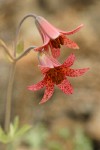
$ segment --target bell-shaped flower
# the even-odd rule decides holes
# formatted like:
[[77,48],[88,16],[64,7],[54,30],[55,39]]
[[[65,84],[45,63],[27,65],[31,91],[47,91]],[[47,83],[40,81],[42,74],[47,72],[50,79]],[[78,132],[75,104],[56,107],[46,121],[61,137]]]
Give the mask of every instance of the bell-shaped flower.
[[41,50],[49,51],[49,47],[51,50],[52,56],[55,58],[59,57],[60,53],[60,49],[61,45],[64,45],[69,48],[75,49],[79,49],[78,45],[73,41],[68,38],[67,35],[70,35],[75,33],[80,30],[83,26],[83,24],[82,24],[75,29],[71,31],[68,31],[68,32],[60,30],[56,28],[52,25],[46,20],[42,17],[41,16],[37,16],[35,20],[36,25],[41,35],[43,41],[43,45],[34,49],[37,51],[43,51]]
[[90,68],[78,69],[74,69],[70,68],[73,64],[75,60],[75,56],[76,55],[72,54],[67,58],[63,64],[61,64],[54,58],[49,56],[42,52],[43,53],[39,55],[39,60],[40,64],[39,67],[43,75],[44,75],[43,80],[36,84],[34,84],[30,86],[28,86],[28,89],[32,91],[36,91],[41,89],[41,88],[45,87],[45,90],[44,95],[40,103],[43,103],[50,99],[53,94],[54,90],[54,85],[55,85],[59,88],[66,94],[71,94],[73,93],[73,89],[70,83],[67,78],[67,76],[70,77],[77,77],[82,75]]

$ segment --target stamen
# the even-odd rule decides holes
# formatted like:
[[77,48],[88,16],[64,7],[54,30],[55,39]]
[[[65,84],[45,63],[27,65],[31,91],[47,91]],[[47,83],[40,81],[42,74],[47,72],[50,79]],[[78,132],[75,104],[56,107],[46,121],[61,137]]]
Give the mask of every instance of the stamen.
[[60,48],[60,44],[55,40],[51,40],[51,43],[54,48]]
[[58,37],[56,40],[56,41],[58,45],[58,48],[62,48],[60,46],[60,41]]
[[59,40],[61,45],[64,45],[64,41],[62,37],[60,35]]

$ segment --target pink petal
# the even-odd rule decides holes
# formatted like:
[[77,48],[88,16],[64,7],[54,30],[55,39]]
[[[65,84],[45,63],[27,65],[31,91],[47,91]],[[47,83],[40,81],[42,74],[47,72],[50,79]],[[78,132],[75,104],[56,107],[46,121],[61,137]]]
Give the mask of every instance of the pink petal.
[[51,56],[50,59],[53,63],[54,66],[57,67],[61,65],[58,61],[58,60]]
[[43,80],[39,82],[39,83],[31,85],[32,86],[28,86],[28,90],[35,91],[39,90],[44,87],[45,83],[45,81]]
[[49,55],[48,54],[48,53],[43,52],[39,52],[39,56],[38,54],[39,58],[38,56],[39,60],[40,66],[47,68],[52,68],[57,67],[61,65],[55,58]]
[[53,94],[54,90],[54,83],[48,79],[47,79],[45,92],[43,97],[39,104],[40,104],[44,103],[50,99]]
[[55,49],[57,48],[51,48],[52,55],[54,58],[58,58],[60,55],[60,48]]
[[64,45],[68,47],[69,48],[75,49],[79,49],[78,45],[73,41],[63,35],[61,35],[64,41]]
[[45,43],[49,41],[50,41],[50,39],[44,32],[41,28],[41,26],[39,26],[36,22],[36,25],[40,33],[43,40],[43,43]]
[[45,67],[41,65],[38,65],[42,73],[44,74],[48,71],[51,69],[49,67]]
[[89,68],[79,69],[75,69],[67,68],[66,71],[66,75],[72,77],[77,77],[82,75],[89,70]]
[[84,25],[82,24],[75,29],[74,30],[65,32],[66,31],[59,30],[59,32],[65,35],[70,35],[75,33],[79,31]]
[[50,60],[50,56],[47,54],[43,52],[39,53],[38,57],[39,55],[38,59],[39,57],[39,62],[41,66],[50,68],[54,68],[53,62]]
[[61,84],[56,85],[66,94],[72,94],[73,93],[73,89],[70,83],[67,79],[64,79]]
[[48,36],[47,38],[46,36],[45,43],[43,45],[38,47],[34,48],[35,51],[45,51],[43,50],[49,51],[47,50],[47,46],[49,42]]
[[45,48],[47,50],[48,49],[48,45],[50,40],[50,38],[45,34],[44,33],[40,26],[36,23],[38,29],[41,35],[43,41],[43,45],[35,48],[34,50],[37,51],[43,51],[41,50]]
[[41,28],[38,24],[39,23],[35,22],[38,29],[43,41],[44,44],[45,42],[45,36],[46,36]]
[[55,38],[59,37],[60,34],[56,28],[47,21],[47,20],[40,16],[37,16],[36,19],[36,21],[43,31],[44,33],[48,35],[48,37],[50,37],[52,39],[57,39]]
[[71,54],[64,62],[62,65],[63,68],[63,66],[68,67],[72,66],[75,60],[75,55],[73,54]]

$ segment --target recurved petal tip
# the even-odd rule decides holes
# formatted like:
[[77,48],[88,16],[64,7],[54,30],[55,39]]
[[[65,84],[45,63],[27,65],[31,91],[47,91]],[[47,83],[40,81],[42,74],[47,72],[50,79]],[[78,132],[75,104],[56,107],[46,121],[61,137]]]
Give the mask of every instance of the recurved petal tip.
[[83,69],[86,70],[83,72],[88,72],[86,71],[90,70],[89,66],[88,68]]
[[32,86],[28,86],[27,89],[32,91],[33,90]]
[[76,43],[76,46],[73,47],[73,49],[79,49],[79,47]]
[[79,26],[80,28],[84,27],[84,24],[82,24]]
[[41,101],[38,103],[41,104],[46,103],[46,100],[45,102]]

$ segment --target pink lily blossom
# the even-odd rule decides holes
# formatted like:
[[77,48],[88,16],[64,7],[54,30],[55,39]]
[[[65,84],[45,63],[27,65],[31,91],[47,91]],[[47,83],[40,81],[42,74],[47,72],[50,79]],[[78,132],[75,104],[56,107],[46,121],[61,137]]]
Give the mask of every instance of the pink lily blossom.
[[40,33],[43,41],[43,45],[34,49],[37,51],[49,51],[49,47],[51,50],[52,56],[55,58],[59,57],[60,53],[60,49],[61,45],[64,45],[69,48],[75,49],[79,49],[78,45],[73,41],[71,40],[67,37],[66,36],[66,35],[70,35],[75,33],[80,30],[83,26],[83,24],[82,24],[75,29],[71,31],[68,31],[68,32],[60,30],[56,28],[47,21],[47,20],[40,16],[37,16],[35,22]]
[[75,60],[75,56],[76,55],[72,54],[67,58],[63,64],[61,64],[54,58],[47,55],[45,55],[42,51],[42,54],[39,58],[40,63],[39,67],[41,71],[44,76],[43,80],[39,82],[36,84],[34,84],[30,86],[28,86],[28,89],[32,91],[36,91],[41,89],[41,88],[45,87],[45,92],[43,97],[41,101],[40,100],[40,104],[45,102],[50,99],[54,92],[54,85],[58,85],[56,86],[61,89],[65,94],[71,94],[73,93],[73,89],[71,85],[66,76],[71,77],[77,77],[82,75],[89,70],[89,68],[79,69],[71,69],[70,66],[72,66]]

